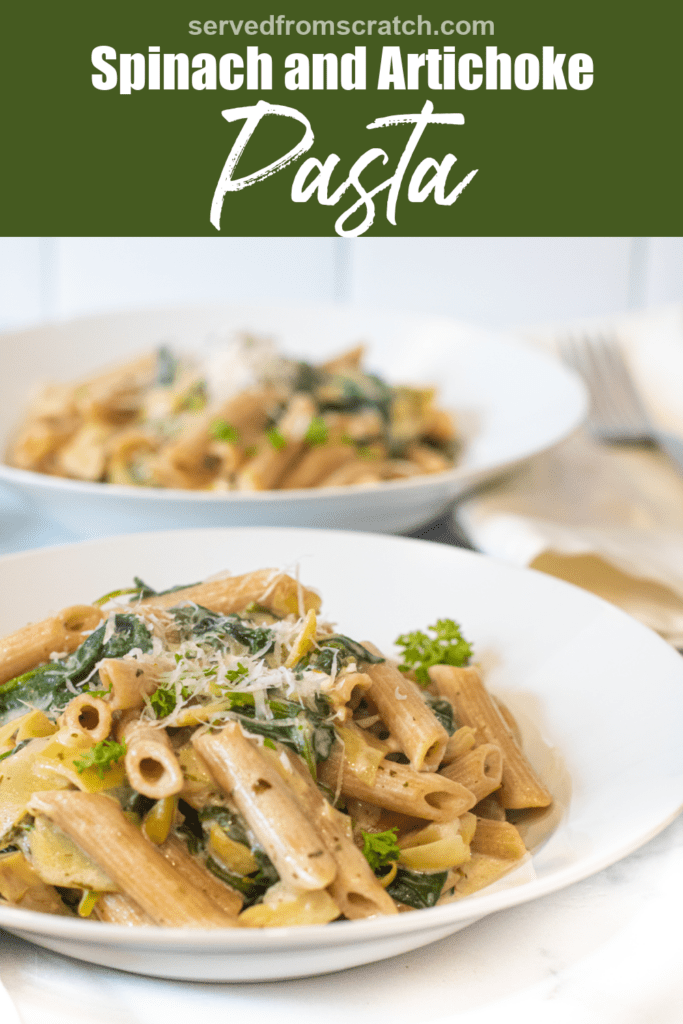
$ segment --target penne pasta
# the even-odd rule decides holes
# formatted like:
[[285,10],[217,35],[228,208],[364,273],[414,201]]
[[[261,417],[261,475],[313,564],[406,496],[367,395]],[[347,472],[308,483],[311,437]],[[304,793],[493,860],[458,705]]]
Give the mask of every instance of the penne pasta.
[[501,784],[503,767],[503,758],[499,747],[492,744],[482,744],[471,751],[455,759],[448,765],[440,769],[440,774],[447,778],[460,783],[470,790],[475,796],[478,802],[499,788]]
[[500,794],[501,805],[506,808],[546,807],[552,802],[552,796],[541,782],[521,751],[494,701],[486,691],[477,668],[458,668],[446,665],[437,665],[429,670],[430,677],[440,692],[454,704],[459,720],[475,729],[480,742],[496,744],[503,754],[502,784]]
[[104,688],[111,693],[108,702],[112,711],[122,711],[143,708],[145,697],[154,692],[158,687],[162,671],[167,666],[137,660],[103,659],[99,665],[99,675]]
[[126,743],[125,768],[129,781],[135,790],[153,799],[159,799],[175,795],[183,789],[184,781],[182,770],[164,729],[143,724],[137,720],[125,722],[118,732],[118,737]]
[[249,741],[237,723],[229,723],[217,734],[207,732],[193,736],[193,743],[215,780],[234,801],[266,851],[282,879],[294,888],[309,890],[326,888],[332,882],[336,873],[335,862],[325,848],[318,833],[298,807],[293,795],[278,773]]
[[102,922],[122,925],[128,927],[137,926],[154,925],[155,921],[133,900],[128,896],[122,893],[99,893],[94,909],[94,916]]
[[296,580],[277,570],[266,569],[240,576],[231,577],[182,589],[168,594],[143,599],[142,605],[158,608],[173,608],[185,602],[193,602],[223,614],[231,614],[247,608],[250,604],[257,603],[272,610],[276,614],[286,615],[298,612],[300,598],[305,611],[312,609],[316,612],[320,607],[320,598],[312,591],[299,586]]
[[[416,686],[392,665],[385,661],[383,664],[368,665],[366,670],[372,681],[369,695],[376,705],[388,730],[398,741],[403,751],[416,771],[435,771],[441,762],[448,742],[448,734],[425,702]],[[381,653],[370,642],[363,643],[374,654]]]
[[416,817],[439,822],[451,821],[475,805],[476,797],[463,786],[436,773],[415,771],[410,767],[383,759],[378,768],[373,785],[369,785],[351,770],[339,751],[335,750],[320,767],[320,778],[331,790],[335,791],[339,780],[341,795]]
[[95,743],[105,739],[109,736],[112,726],[112,707],[102,699],[88,694],[81,694],[70,701],[61,717],[59,724],[69,730],[82,730]]
[[31,810],[50,819],[110,876],[122,891],[129,896],[158,924],[181,927],[233,927],[236,920],[217,906],[200,890],[189,888],[186,881],[125,817],[116,802],[105,795],[70,791],[36,793],[33,797]]
[[0,640],[0,684],[7,682],[20,674],[48,661],[54,652],[73,652],[85,639],[87,634],[99,624],[102,618],[101,610],[91,605],[77,605],[66,608],[54,616],[32,625],[27,626]]

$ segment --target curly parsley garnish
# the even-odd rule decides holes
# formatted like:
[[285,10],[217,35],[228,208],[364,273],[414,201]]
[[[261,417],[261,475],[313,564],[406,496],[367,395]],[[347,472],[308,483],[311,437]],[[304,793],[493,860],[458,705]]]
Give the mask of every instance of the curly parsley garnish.
[[94,768],[100,779],[103,779],[107,770],[124,757],[127,751],[125,740],[121,743],[109,740],[102,740],[88,750],[84,751],[81,758],[73,762],[76,769],[79,774],[89,768]]
[[456,666],[462,666],[468,663],[472,653],[472,646],[462,636],[459,625],[450,619],[438,619],[435,625],[426,627],[436,636],[431,636],[421,630],[399,636],[396,641],[397,646],[404,647],[403,662],[398,668],[405,673],[414,669],[416,679],[421,684],[426,686],[429,682],[428,670],[432,665],[442,664]]
[[168,689],[159,687],[149,696],[149,701],[156,718],[159,719],[168,717],[175,709],[177,703],[177,699],[175,689]]
[[400,857],[400,850],[396,842],[398,829],[394,828],[380,833],[374,833],[362,832],[363,842],[363,854],[374,872],[389,866]]

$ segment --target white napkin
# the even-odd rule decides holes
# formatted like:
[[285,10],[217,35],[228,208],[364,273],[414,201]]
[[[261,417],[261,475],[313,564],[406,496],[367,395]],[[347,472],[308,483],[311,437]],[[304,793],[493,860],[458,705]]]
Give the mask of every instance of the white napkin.
[[[551,451],[534,458],[521,469],[465,501],[456,510],[457,520],[476,548],[514,564],[538,568],[590,590],[615,603],[652,628],[676,646],[683,647],[683,479],[662,454],[642,448],[600,445],[581,430]],[[683,437],[683,307],[675,306],[596,321],[559,325],[524,333],[528,342],[552,349],[562,335],[601,332],[617,337],[625,352],[654,423]]]

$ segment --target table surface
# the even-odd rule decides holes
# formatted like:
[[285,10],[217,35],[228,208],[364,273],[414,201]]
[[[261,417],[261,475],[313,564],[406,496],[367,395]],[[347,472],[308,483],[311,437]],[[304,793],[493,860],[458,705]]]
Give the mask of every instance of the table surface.
[[[395,1019],[407,1024],[523,1022],[535,1024],[679,1024],[683,1019],[683,940],[680,922],[683,911],[683,817],[678,818],[653,840],[622,861],[584,881],[545,898],[492,915],[449,938],[422,949],[376,964],[317,978],[253,985],[197,984],[150,979],[92,966],[43,950],[0,930],[0,975],[16,1005],[23,1024],[171,1024],[183,1024],[199,1013],[204,1024],[220,1024],[238,1014],[253,1024],[337,1024],[352,1017],[357,1024],[384,1024]],[[0,554],[80,539],[56,525],[41,519],[10,492],[0,489]],[[466,545],[447,515],[410,535],[436,542]]]

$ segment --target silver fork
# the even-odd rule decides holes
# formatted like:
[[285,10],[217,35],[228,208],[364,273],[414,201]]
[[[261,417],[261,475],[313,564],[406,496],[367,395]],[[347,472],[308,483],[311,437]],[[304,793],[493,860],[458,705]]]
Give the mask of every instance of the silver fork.
[[638,392],[621,350],[615,341],[604,336],[593,338],[586,336],[566,338],[560,341],[560,350],[563,360],[583,378],[590,396],[590,406],[587,421],[588,430],[599,441],[612,444],[640,444],[662,450],[679,472],[683,474],[683,441],[676,436],[658,429],[652,422]]

